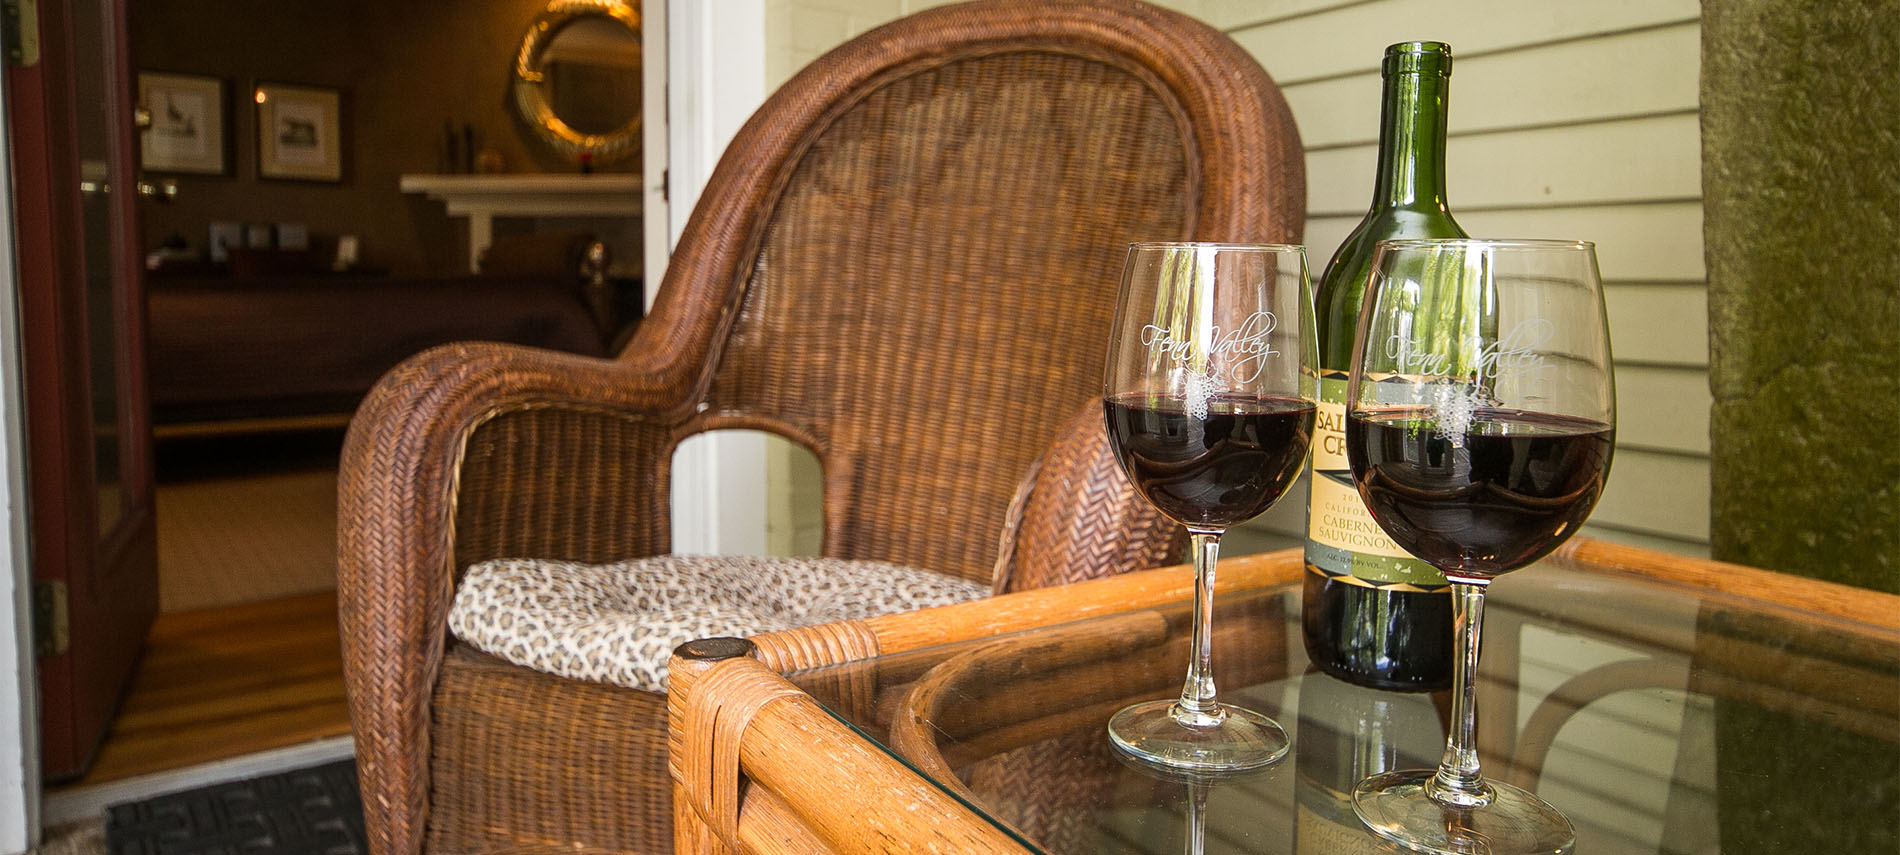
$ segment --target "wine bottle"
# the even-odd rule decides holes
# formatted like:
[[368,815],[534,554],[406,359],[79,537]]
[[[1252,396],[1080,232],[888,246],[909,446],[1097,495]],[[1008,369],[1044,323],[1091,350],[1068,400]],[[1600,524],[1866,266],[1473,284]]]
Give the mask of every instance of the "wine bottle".
[[1439,42],[1408,42],[1388,46],[1382,64],[1383,88],[1376,182],[1370,211],[1342,243],[1323,272],[1316,299],[1322,379],[1319,410],[1313,438],[1303,592],[1303,634],[1309,659],[1328,674],[1366,687],[1422,692],[1449,687],[1453,660],[1449,586],[1440,573],[1395,545],[1367,512],[1352,482],[1344,441],[1346,395],[1355,329],[1376,244],[1385,239],[1466,237],[1447,209],[1445,186],[1447,100],[1452,62],[1450,46]]

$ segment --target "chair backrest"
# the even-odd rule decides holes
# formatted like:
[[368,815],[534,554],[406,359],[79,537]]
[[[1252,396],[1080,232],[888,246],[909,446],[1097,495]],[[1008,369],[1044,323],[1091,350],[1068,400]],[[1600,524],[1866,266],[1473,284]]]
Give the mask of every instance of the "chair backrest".
[[1259,65],[1229,38],[1185,16],[1128,0],[1011,2],[940,6],[868,32],[819,59],[775,93],[733,140],[687,225],[650,314],[623,358],[659,361],[693,391],[679,406],[679,433],[736,427],[774,431],[812,447],[824,468],[826,555],[899,561],[981,580],[990,573],[1006,509],[1026,469],[1067,416],[1098,390],[1126,243],[1154,238],[1298,243],[1305,199],[1302,151],[1283,97]]

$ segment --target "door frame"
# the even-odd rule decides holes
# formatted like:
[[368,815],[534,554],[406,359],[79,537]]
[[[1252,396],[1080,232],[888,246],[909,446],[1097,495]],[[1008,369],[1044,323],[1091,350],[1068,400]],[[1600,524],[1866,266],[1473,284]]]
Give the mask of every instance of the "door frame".
[[[25,433],[20,351],[20,313],[13,218],[14,192],[10,169],[0,169],[0,853],[23,853],[39,844],[41,798],[36,660],[32,640],[30,563],[27,558],[28,505],[30,497],[25,479]],[[11,164],[10,126],[6,110],[8,94],[0,90],[0,164]]]
[[[764,0],[664,0],[666,122],[667,248],[674,247],[700,193],[729,141],[765,98],[766,13]],[[679,553],[764,555],[767,551],[766,439],[761,433],[746,431],[721,431],[696,435],[681,443],[673,458],[671,496],[672,552]],[[648,267],[648,300],[656,289],[659,274]],[[662,4],[649,0],[648,9]]]

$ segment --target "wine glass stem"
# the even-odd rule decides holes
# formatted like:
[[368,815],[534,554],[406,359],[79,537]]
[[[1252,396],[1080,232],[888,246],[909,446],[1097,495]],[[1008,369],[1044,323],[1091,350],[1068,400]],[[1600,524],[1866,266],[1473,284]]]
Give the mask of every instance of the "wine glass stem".
[[1427,787],[1428,796],[1443,804],[1459,807],[1480,807],[1490,802],[1493,791],[1483,778],[1475,745],[1476,716],[1475,681],[1480,652],[1484,601],[1488,581],[1454,581],[1452,585],[1455,653],[1451,718],[1446,748],[1437,772]]
[[1206,727],[1217,724],[1225,717],[1216,700],[1216,688],[1211,669],[1211,614],[1220,532],[1189,529],[1195,572],[1195,592],[1190,656],[1188,671],[1180,699],[1172,711],[1176,720],[1185,726]]
[[1205,855],[1205,819],[1209,788],[1208,784],[1191,781],[1188,785],[1188,811],[1184,850],[1185,855]]

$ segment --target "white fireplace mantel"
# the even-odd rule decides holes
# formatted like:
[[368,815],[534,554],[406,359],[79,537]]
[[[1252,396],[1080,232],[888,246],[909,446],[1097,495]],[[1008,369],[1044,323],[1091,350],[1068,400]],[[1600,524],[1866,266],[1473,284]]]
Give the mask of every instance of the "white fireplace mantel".
[[407,174],[400,177],[400,190],[405,193],[419,193],[445,204],[448,215],[468,218],[470,271],[478,268],[480,256],[492,241],[494,217],[631,217],[640,215],[643,196],[640,175],[627,173],[597,173],[593,174],[515,174],[493,175],[444,174]]

